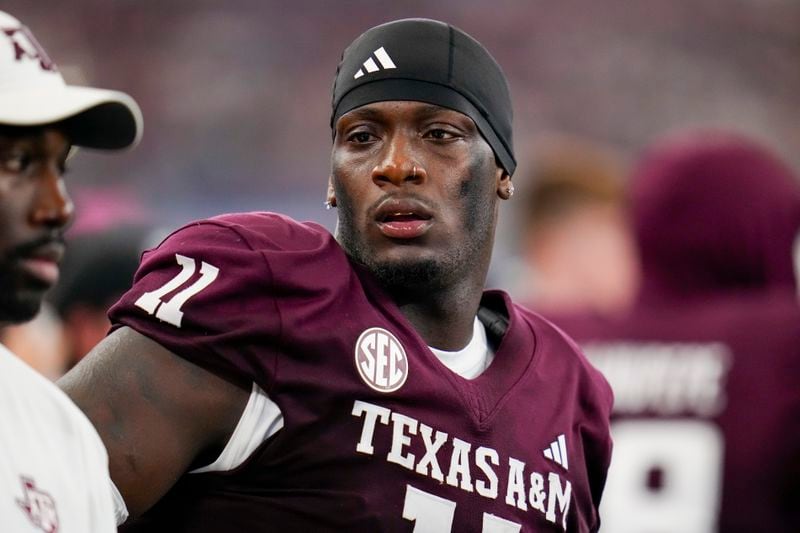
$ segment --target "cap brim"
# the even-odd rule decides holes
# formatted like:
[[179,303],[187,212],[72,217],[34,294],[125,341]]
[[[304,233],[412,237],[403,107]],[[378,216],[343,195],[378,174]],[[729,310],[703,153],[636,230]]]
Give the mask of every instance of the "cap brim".
[[91,148],[106,149],[119,149],[133,146],[139,142],[142,134],[142,114],[136,102],[129,96],[121,92],[88,87],[70,86],[56,88],[4,91],[0,100],[0,124],[15,126],[38,126],[55,123],[60,123],[73,145]]

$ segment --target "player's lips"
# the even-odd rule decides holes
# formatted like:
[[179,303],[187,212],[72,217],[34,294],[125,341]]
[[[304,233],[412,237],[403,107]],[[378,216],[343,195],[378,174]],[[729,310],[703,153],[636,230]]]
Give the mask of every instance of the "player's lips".
[[375,215],[375,220],[379,229],[385,236],[396,239],[412,239],[420,237],[428,231],[433,224],[433,217],[431,213],[423,203],[413,199],[403,199],[389,198],[378,205]]
[[35,279],[48,286],[53,286],[58,281],[59,275],[59,265],[64,253],[64,244],[56,242],[52,242],[33,249],[18,257],[17,262],[20,267],[26,274]]

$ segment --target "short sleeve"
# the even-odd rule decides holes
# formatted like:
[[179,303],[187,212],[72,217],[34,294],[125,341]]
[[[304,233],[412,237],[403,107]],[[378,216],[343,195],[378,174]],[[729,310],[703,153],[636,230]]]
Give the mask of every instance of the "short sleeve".
[[132,287],[109,311],[113,329],[128,326],[155,341],[175,354],[249,390],[251,383],[255,381],[268,391],[273,377],[274,354],[270,349],[280,335],[280,317],[270,290],[271,276],[263,251],[255,250],[236,225],[212,219],[188,225],[171,234],[156,248],[144,253]]

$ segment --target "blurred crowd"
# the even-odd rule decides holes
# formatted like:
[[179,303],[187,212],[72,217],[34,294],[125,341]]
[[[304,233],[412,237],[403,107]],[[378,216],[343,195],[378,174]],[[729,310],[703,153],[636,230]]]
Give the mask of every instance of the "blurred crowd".
[[331,69],[347,42],[366,27],[396,18],[422,16],[446,20],[475,36],[491,50],[508,75],[515,112],[515,142],[522,157],[542,132],[566,132],[610,144],[630,157],[667,129],[699,123],[732,127],[765,140],[793,165],[799,165],[800,126],[794,118],[800,93],[800,71],[796,68],[799,49],[800,4],[792,0],[659,0],[643,3],[615,0],[522,1],[502,0],[490,3],[468,0],[383,2],[307,0],[288,3],[271,0],[173,0],[166,2],[123,0],[77,0],[73,2],[6,0],[2,7],[28,22],[43,45],[56,58],[68,81],[87,84],[99,82],[128,91],[140,104],[146,119],[146,133],[137,152],[117,157],[76,158],[70,178],[73,193],[87,187],[109,188],[108,176],[128,194],[139,195],[163,224],[172,227],[201,216],[248,209],[279,209],[299,219],[313,218],[333,227],[334,216],[320,211],[329,165],[330,137],[326,131],[330,110]]

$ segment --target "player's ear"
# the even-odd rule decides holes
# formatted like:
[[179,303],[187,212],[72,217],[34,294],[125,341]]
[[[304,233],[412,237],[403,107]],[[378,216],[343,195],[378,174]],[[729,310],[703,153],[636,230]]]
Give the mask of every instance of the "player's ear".
[[325,206],[330,209],[336,207],[336,199],[333,184],[333,180],[332,176],[329,176]]
[[514,186],[511,180],[511,176],[501,167],[498,167],[496,177],[496,190],[497,194],[501,199],[508,200],[514,193]]

